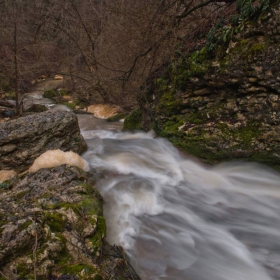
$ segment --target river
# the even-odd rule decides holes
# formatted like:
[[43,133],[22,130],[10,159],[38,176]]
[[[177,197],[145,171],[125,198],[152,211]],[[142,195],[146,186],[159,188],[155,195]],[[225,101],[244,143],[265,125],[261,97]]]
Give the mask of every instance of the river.
[[104,198],[104,212],[107,222],[107,240],[112,244],[118,244],[124,247],[134,266],[143,280],[171,279],[178,280],[265,280],[280,279],[280,174],[264,166],[253,163],[230,162],[210,167],[204,166],[182,154],[167,140],[156,138],[153,132],[121,133],[121,123],[108,123],[90,116],[80,115],[79,120],[80,126],[89,148],[83,156],[89,163],[92,169],[105,175],[98,181],[98,188]]

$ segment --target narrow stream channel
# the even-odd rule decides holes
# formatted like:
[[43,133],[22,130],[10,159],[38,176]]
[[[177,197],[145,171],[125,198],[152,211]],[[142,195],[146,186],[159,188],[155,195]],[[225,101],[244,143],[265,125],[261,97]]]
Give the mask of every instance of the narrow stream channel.
[[280,174],[260,165],[252,163],[226,163],[211,167],[205,167],[180,154],[167,140],[155,138],[153,133],[121,133],[121,123],[110,123],[82,114],[79,118],[80,127],[90,149],[82,156],[89,162],[92,169],[108,174],[98,182],[98,187],[105,200],[104,212],[107,222],[107,239],[112,244],[118,244],[124,247],[143,280],[169,279],[186,280],[263,280],[280,279]]

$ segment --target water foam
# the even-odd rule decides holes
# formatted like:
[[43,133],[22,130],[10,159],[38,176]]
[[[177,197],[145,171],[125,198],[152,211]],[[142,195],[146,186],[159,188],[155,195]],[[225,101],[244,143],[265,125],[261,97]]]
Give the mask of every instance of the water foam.
[[212,168],[203,166],[181,155],[168,141],[154,137],[152,133],[123,134],[119,132],[97,130],[99,131],[84,131],[90,149],[84,156],[92,168],[111,171],[98,184],[99,189],[105,200],[104,212],[107,222],[109,242],[119,244],[125,247],[143,279],[151,280],[158,279],[227,280],[263,280],[280,279],[280,211],[279,204],[280,178],[279,174],[259,165],[248,163],[230,163],[218,165]]

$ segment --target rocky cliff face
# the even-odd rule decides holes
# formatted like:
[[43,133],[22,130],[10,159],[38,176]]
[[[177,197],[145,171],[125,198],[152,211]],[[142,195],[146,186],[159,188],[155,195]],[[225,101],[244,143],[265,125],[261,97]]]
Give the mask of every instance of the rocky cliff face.
[[139,98],[139,109],[135,110],[125,122],[125,129],[154,129],[161,136],[169,138],[174,144],[192,154],[211,162],[230,159],[239,159],[252,160],[267,163],[279,169],[280,165],[280,16],[279,1],[276,1],[265,14],[261,14],[256,21],[243,21],[242,31],[237,31],[230,39],[228,43],[218,47],[214,56],[209,56],[205,47],[192,53],[187,57],[180,55],[167,67],[162,75],[150,82],[146,90]]

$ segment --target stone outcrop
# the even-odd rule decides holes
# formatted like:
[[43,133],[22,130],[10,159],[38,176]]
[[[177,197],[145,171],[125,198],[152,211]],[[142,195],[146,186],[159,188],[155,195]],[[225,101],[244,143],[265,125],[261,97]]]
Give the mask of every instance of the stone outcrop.
[[87,173],[75,167],[63,165],[58,167],[47,169],[41,169],[35,173],[28,173],[20,177],[15,177],[11,180],[0,183],[0,265],[1,269],[0,279],[38,279],[42,280],[49,279],[93,279],[97,280],[116,279],[139,279],[133,270],[128,264],[121,248],[107,244],[104,239],[106,234],[105,220],[102,215],[102,198],[95,187],[95,180],[94,175]]
[[18,171],[22,171],[28,169],[36,158],[41,154],[48,150],[59,149],[66,151],[70,150],[77,153],[83,152],[87,146],[80,132],[76,115],[72,112],[60,111],[49,111],[38,114],[31,115],[12,120],[6,122],[0,123],[0,169],[6,170],[11,169]]
[[167,137],[176,145],[184,149],[189,153],[204,159],[208,162],[217,162],[222,160],[235,159],[253,160],[269,164],[280,170],[280,14],[279,1],[276,1],[267,13],[261,15],[257,21],[243,21],[244,29],[232,37],[231,41],[218,48],[214,56],[208,56],[205,47],[190,54],[187,58],[181,57],[174,61],[167,67],[162,75],[155,78],[139,98],[140,108],[135,110],[125,122],[125,128],[130,128],[154,129],[159,136]]

